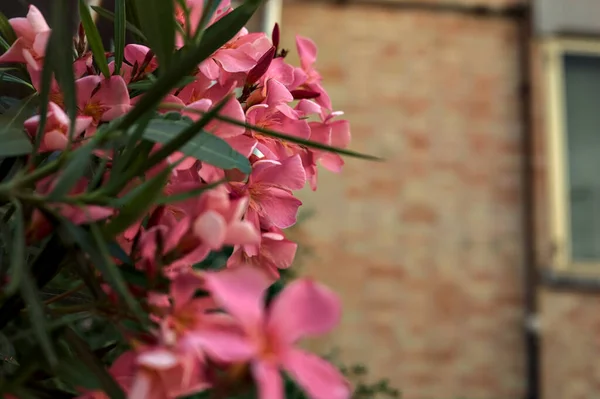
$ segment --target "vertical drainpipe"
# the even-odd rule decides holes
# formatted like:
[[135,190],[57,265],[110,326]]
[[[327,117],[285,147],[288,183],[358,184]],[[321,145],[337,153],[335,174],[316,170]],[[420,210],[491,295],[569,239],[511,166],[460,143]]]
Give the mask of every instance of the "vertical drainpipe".
[[264,6],[263,10],[263,14],[261,20],[261,31],[270,34],[272,31],[275,24],[277,23],[281,26],[282,10],[282,0],[267,0]]
[[522,169],[524,260],[524,272],[523,277],[525,314],[524,327],[524,336],[526,355],[526,390],[525,399],[540,399],[540,350],[538,304],[537,297],[538,279],[536,254],[535,183],[535,145],[533,128],[532,77],[531,49],[532,39],[532,12],[531,7],[526,7],[518,18],[519,42],[520,88],[520,114],[522,130],[522,154],[523,158]]
[[282,0],[265,0],[255,15],[249,20],[248,29],[252,32],[263,32],[269,35],[271,34],[275,23],[281,24],[282,8]]

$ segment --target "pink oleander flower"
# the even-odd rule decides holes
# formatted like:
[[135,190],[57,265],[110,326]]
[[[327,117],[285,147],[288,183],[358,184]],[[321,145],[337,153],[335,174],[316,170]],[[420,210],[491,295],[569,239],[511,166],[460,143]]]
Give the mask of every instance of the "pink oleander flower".
[[[245,156],[249,157],[256,145],[256,140],[244,135],[245,128],[217,120],[213,120],[206,126],[204,130],[217,136],[225,140],[231,147]],[[246,118],[243,110],[240,104],[233,96],[220,111],[220,115],[245,123]],[[208,98],[204,98],[188,105],[182,112],[182,114],[189,117],[193,120],[198,120],[202,116],[197,113],[188,110],[195,110],[205,112],[209,111],[214,105],[213,101]]]
[[[127,44],[124,49],[124,59],[128,62],[121,65],[120,76],[122,76],[125,82],[131,82],[143,79],[149,74],[155,71],[158,67],[157,58],[152,54],[147,46],[136,44]],[[113,75],[115,68],[115,64],[113,60],[109,65],[109,70]]]
[[75,78],[78,79],[82,77],[90,71],[93,71],[92,67],[93,65],[93,56],[91,52],[88,52],[83,55],[74,61],[73,65],[74,73]]
[[[247,72],[256,66],[259,59],[265,53],[272,47],[270,40],[262,33],[248,33],[247,29],[243,28],[236,36],[218,50],[208,59],[203,62],[200,66],[200,71],[208,78],[213,80],[221,78],[222,71],[226,73],[234,73]],[[223,78],[220,82],[223,83]]]
[[[351,139],[350,126],[348,120],[334,120],[334,118],[344,114],[341,111],[331,112],[311,101],[305,100],[301,100],[296,107],[296,110],[305,116],[316,114],[320,117],[320,121],[313,121],[309,123],[311,131],[310,136],[310,140],[323,144],[340,148],[346,148],[349,144]],[[301,155],[311,189],[316,190],[317,180],[317,162],[320,162],[323,167],[335,173],[339,173],[344,165],[344,161],[338,154],[314,149],[309,149]]]
[[[68,143],[68,137],[70,126],[70,119],[66,114],[57,104],[50,102],[48,105],[48,109],[46,123],[44,127],[44,132],[41,141],[39,152],[59,151],[65,149]],[[75,120],[73,139],[77,139],[92,123],[92,118],[88,116],[78,116]],[[37,115],[30,118],[24,122],[24,127],[28,134],[33,138],[36,136],[40,121],[41,116]]]
[[292,190],[302,189],[306,181],[306,176],[299,156],[296,155],[281,161],[262,159],[254,163],[252,172],[247,182],[230,182],[229,184],[232,194],[239,197],[249,196],[249,204],[245,219],[254,224],[257,230],[261,228],[268,229],[274,226],[282,229],[292,226],[296,221],[297,211],[302,202],[293,196]]
[[[201,20],[204,7],[204,0],[186,0],[186,5],[190,13],[189,19],[190,21],[189,31],[193,36],[196,32],[196,28],[199,24]],[[221,18],[229,13],[232,9],[230,0],[220,0],[218,7],[208,22],[207,26],[211,25]],[[186,24],[186,20],[184,11],[178,3],[176,3],[176,13],[175,18],[184,31],[188,28]],[[184,46],[184,39],[180,32],[177,32],[176,41],[176,45],[178,48]]]
[[328,110],[332,109],[331,101],[327,93],[320,83],[322,79],[320,75],[314,67],[317,57],[317,48],[314,42],[310,39],[300,36],[296,36],[296,42],[297,48],[301,63],[301,70],[296,69],[298,71],[296,76],[298,87],[295,88],[305,89],[319,94],[315,101],[320,105]]
[[323,359],[294,347],[296,342],[303,337],[310,337],[327,333],[339,322],[341,311],[340,301],[328,288],[308,279],[296,280],[286,287],[273,302],[268,310],[264,311],[264,295],[270,280],[260,271],[251,267],[241,267],[214,273],[206,273],[205,278],[206,285],[214,298],[228,313],[238,321],[244,333],[240,334],[233,330],[207,329],[204,333],[202,343],[208,355],[227,362],[249,361],[254,378],[258,386],[260,399],[283,399],[283,384],[280,373],[281,368],[292,377],[305,391],[311,399],[348,399],[351,395],[351,389],[348,383],[337,369]]
[[8,21],[15,32],[17,39],[7,51],[0,58],[0,63],[23,63],[35,70],[40,70],[45,54],[46,47],[51,31],[39,9],[30,4],[26,18],[13,18]]
[[[252,224],[241,219],[248,205],[248,197],[242,197],[235,199],[230,199],[228,194],[223,188],[218,188],[209,191],[178,206],[173,205],[163,210],[155,225],[143,233],[140,240],[141,254],[144,259],[151,263],[156,262],[159,246],[159,239],[162,244],[163,254],[175,254],[177,259],[170,264],[171,268],[190,266],[205,259],[211,251],[220,249],[225,245],[231,246],[249,244],[257,244],[260,239],[259,233]],[[188,190],[182,186],[171,189],[173,193]]]
[[[125,352],[115,361],[109,371],[127,394],[129,399],[176,399],[180,397],[200,392],[209,387],[200,364],[188,361],[186,354],[165,347],[158,346],[154,347],[139,347],[134,351]],[[77,399],[109,399],[105,393],[98,391],[93,391],[82,395]]]
[[210,386],[204,374],[203,365],[180,348],[170,348],[159,346],[156,347],[144,348],[139,349],[135,361],[136,369],[128,396],[129,399],[175,399],[203,391]]
[[[63,217],[78,225],[89,223],[108,218],[114,214],[114,209],[106,207],[91,205],[84,205],[80,206],[63,203],[49,203],[48,206],[59,213]],[[31,221],[26,234],[28,242],[36,242],[44,238],[53,231],[54,226],[39,210],[35,209],[32,214]],[[55,175],[41,180],[36,183],[36,192],[42,195],[49,194],[53,190],[59,175]],[[85,179],[81,179],[75,185],[69,194],[74,195],[83,193],[87,188],[89,182]]]
[[234,251],[228,260],[227,265],[229,268],[241,267],[245,265],[251,265],[262,270],[266,271],[270,278],[274,281],[280,278],[279,269],[286,269],[290,267],[295,257],[298,245],[294,242],[286,239],[282,231],[273,227],[270,231],[263,231],[261,235],[261,241],[259,245],[243,245],[235,247]]
[[112,76],[107,79],[95,75],[93,76],[87,76],[76,81],[78,109],[80,114],[92,117],[93,121],[93,126],[97,126],[101,122],[105,122],[110,121],[127,113],[131,107],[127,86],[124,80],[121,76]]

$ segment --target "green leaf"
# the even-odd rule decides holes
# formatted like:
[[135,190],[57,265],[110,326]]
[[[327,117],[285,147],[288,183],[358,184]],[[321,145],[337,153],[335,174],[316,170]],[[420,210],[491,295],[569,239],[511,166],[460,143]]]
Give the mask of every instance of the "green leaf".
[[28,82],[18,77],[3,72],[1,73],[0,74],[0,80],[5,82],[21,84],[24,85],[33,90],[35,90],[33,86]]
[[24,274],[20,284],[21,294],[27,306],[27,313],[36,337],[47,360],[51,367],[55,367],[58,363],[58,358],[55,351],[48,332],[47,320],[44,309],[44,305],[40,299],[36,284],[29,270],[27,270]]
[[32,163],[39,150],[45,129],[47,118],[49,98],[52,84],[53,72],[53,67],[51,61],[54,56],[51,52],[46,54],[46,60],[43,64],[41,78],[41,86],[39,92],[40,100],[39,113],[39,123],[31,153],[32,155],[29,159],[29,163]]
[[2,13],[0,11],[0,33],[8,45],[12,45],[17,38],[15,33],[12,27],[9,22],[8,18]]
[[14,220],[14,229],[12,239],[10,243],[10,254],[11,258],[10,273],[10,279],[8,284],[5,289],[6,295],[12,295],[17,292],[21,283],[26,267],[25,238],[24,217],[22,204],[15,199],[12,203],[14,208],[13,222]]
[[[282,133],[243,122],[235,119],[220,115],[215,118],[234,125],[245,127],[259,133],[286,141],[298,144],[305,146],[352,157],[375,161],[382,161],[381,158],[344,149],[330,146],[313,141],[299,138],[298,137]],[[185,111],[194,112],[191,108]]]
[[68,194],[78,181],[83,177],[87,170],[92,157],[93,152],[96,147],[97,142],[93,139],[73,152],[64,169],[60,173],[53,190],[48,197],[49,200],[59,200]]
[[118,268],[111,258],[99,228],[96,224],[91,224],[90,227],[92,234],[90,235],[85,229],[66,220],[62,220],[62,226],[67,234],[72,238],[83,251],[87,253],[95,267],[100,271],[109,284],[137,317],[144,321],[145,315],[138,303],[129,291]]
[[167,70],[170,66],[175,44],[175,16],[174,1],[156,0],[134,0],[135,8],[141,28],[146,37],[149,46],[157,57],[161,70]]
[[111,220],[104,228],[105,236],[114,237],[142,218],[152,206],[156,198],[161,195],[163,189],[168,180],[171,173],[171,168],[166,168],[153,177],[135,188],[125,196],[116,201],[116,206],[122,206],[118,215]]
[[73,66],[73,49],[71,25],[67,10],[70,8],[68,0],[53,0],[51,17],[53,28],[46,51],[46,61],[52,65],[55,77],[63,93],[64,101],[67,113],[71,119],[71,124],[69,134],[69,140],[72,140],[74,129],[74,121],[77,111],[77,105]]
[[98,390],[101,386],[100,382],[95,374],[91,372],[81,360],[74,358],[66,358],[62,357],[59,365],[56,370],[56,374],[61,380],[61,381],[66,383],[73,387],[85,388],[89,390]]
[[115,0],[115,7],[114,30],[114,45],[115,49],[114,53],[115,61],[115,74],[119,74],[124,58],[124,50],[126,43],[126,28],[127,24],[126,15],[126,0]]
[[[90,6],[98,15],[111,21],[115,21],[116,17],[114,13],[104,8],[97,6]],[[129,22],[125,23],[126,29],[143,39],[144,41],[146,40],[144,35],[136,26]],[[117,43],[115,36],[115,47]],[[119,0],[122,1],[124,0]]]
[[223,169],[238,169],[248,175],[251,171],[251,167],[247,158],[233,149],[229,144],[222,139],[212,134],[191,128],[194,126],[180,121],[172,121],[156,119],[151,121],[144,133],[144,138],[158,143],[165,144],[177,137],[184,137],[184,134],[189,135],[194,130],[192,138],[178,149],[186,155]]
[[30,140],[22,130],[14,128],[11,128],[0,132],[0,153],[0,157],[10,157],[28,154],[32,151],[32,145]]
[[111,286],[119,295],[133,313],[137,316],[140,321],[146,320],[146,315],[143,311],[138,302],[132,295],[127,286],[118,268],[112,259],[104,237],[100,229],[96,224],[92,224],[90,227],[93,239],[98,252],[100,263],[94,265],[100,270]]
[[201,19],[198,24],[195,31],[194,40],[201,40],[204,31],[208,23],[220,5],[222,0],[208,0],[204,6]]
[[22,130],[24,121],[30,117],[35,109],[32,104],[32,100],[37,96],[33,94],[22,101],[17,100],[15,101],[11,101],[8,105],[8,109],[4,110],[0,116],[0,134],[12,128],[16,130]]
[[[135,82],[129,84],[128,87],[131,90],[135,90],[146,91],[150,89],[153,85],[155,81],[147,80],[143,80]],[[190,76],[186,76],[174,87],[181,88],[187,85],[196,81],[196,77]]]
[[[119,384],[113,378],[97,356],[92,351],[87,344],[75,331],[68,327],[65,331],[65,337],[76,354],[78,359],[85,364],[106,394],[112,399],[126,399],[126,396]],[[89,382],[93,382],[92,380],[88,380]]]
[[109,69],[101,36],[91,15],[89,7],[84,0],[79,0],[79,12],[81,20],[87,39],[90,48],[92,52],[97,65],[102,73],[106,78],[110,77]]
[[205,30],[199,45],[186,49],[187,53],[176,63],[174,67],[168,69],[156,82],[153,86],[140,100],[135,106],[121,121],[117,127],[126,130],[137,122],[138,118],[151,109],[155,108],[170,91],[180,81],[182,76],[189,76],[198,65],[231,39],[242,29],[260,5],[263,0],[246,0],[243,4]]

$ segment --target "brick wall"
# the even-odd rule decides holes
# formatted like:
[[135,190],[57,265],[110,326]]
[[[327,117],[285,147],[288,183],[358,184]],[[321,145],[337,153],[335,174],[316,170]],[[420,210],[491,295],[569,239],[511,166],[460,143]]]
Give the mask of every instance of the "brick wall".
[[283,43],[292,48],[294,32],[310,36],[318,42],[320,49],[318,64],[337,109],[345,110],[353,125],[354,149],[386,157],[387,162],[379,164],[349,159],[341,177],[322,172],[318,193],[302,193],[306,208],[316,213],[296,229],[296,239],[312,249],[312,256],[302,263],[303,272],[327,282],[342,295],[346,311],[342,325],[331,338],[313,344],[322,349],[338,346],[346,362],[365,362],[375,377],[388,377],[405,392],[405,398],[518,398],[524,391],[524,351],[521,328],[523,315],[521,274],[522,254],[520,169],[522,160],[519,148],[517,32],[513,21],[497,18],[484,19],[456,14],[439,14],[356,5],[340,7],[309,2],[289,2],[283,9]]

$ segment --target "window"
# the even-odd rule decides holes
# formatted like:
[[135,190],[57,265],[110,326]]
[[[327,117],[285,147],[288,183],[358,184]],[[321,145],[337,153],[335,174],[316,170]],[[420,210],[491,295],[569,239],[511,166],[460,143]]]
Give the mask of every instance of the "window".
[[547,118],[549,155],[548,160],[551,194],[551,219],[553,243],[555,247],[554,264],[559,270],[579,273],[600,272],[600,41],[553,39],[546,44],[548,80],[548,101]]

